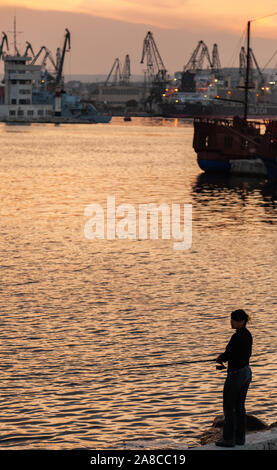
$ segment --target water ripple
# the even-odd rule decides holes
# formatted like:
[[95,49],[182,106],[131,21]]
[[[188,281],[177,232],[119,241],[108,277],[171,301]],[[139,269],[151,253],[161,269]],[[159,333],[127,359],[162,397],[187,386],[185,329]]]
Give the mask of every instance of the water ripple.
[[[116,118],[110,126],[31,126],[27,132],[12,133],[0,124],[2,156],[0,161],[2,206],[0,223],[1,277],[0,356],[1,360],[0,449],[141,448],[177,448],[181,445],[195,443],[203,428],[210,425],[215,415],[222,412],[222,390],[225,374],[215,371],[214,364],[194,362],[216,355],[223,350],[230,336],[229,313],[235,308],[243,307],[254,317],[250,328],[254,337],[253,360],[253,379],[247,401],[248,410],[269,422],[276,421],[276,224],[277,220],[276,187],[260,179],[210,177],[199,172],[192,147],[192,127],[186,123],[158,120],[135,120],[128,127]],[[184,252],[174,251],[172,240],[86,240],[83,234],[85,205],[92,203],[106,204],[107,195],[115,195],[117,203],[130,203],[136,206],[142,203],[193,203],[193,249]],[[193,364],[175,364],[182,361],[194,361]]]

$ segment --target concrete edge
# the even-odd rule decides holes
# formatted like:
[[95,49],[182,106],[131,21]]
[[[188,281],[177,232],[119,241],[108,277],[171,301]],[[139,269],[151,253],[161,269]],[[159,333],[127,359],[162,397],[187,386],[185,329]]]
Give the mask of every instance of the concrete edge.
[[273,428],[272,430],[268,430],[264,431],[254,432],[246,435],[246,442],[244,446],[236,446],[231,448],[227,447],[218,447],[214,444],[208,444],[197,447],[190,448],[190,450],[250,450],[277,450],[277,429]]

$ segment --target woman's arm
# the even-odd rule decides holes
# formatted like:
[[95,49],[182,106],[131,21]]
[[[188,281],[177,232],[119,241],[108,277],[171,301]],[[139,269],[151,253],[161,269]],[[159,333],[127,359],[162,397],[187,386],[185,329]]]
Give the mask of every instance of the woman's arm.
[[232,351],[234,347],[234,335],[233,335],[230,340],[226,347],[225,352],[221,354],[216,358],[216,363],[217,361],[220,365],[221,364],[228,361],[229,360],[232,353]]

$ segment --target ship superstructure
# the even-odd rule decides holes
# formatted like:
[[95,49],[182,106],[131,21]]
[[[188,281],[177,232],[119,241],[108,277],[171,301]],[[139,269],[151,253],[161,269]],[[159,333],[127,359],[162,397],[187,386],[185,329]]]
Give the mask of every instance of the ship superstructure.
[[21,120],[36,120],[40,120],[42,118],[50,118],[53,114],[53,107],[52,103],[47,104],[43,103],[36,104],[33,100],[33,89],[39,87],[41,82],[41,67],[38,65],[30,65],[31,57],[19,55],[4,55],[4,101],[0,106],[0,121],[12,121],[18,118]]

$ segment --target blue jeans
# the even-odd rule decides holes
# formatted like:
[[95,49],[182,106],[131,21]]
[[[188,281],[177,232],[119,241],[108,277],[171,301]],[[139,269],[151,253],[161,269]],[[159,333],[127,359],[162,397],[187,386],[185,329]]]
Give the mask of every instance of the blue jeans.
[[228,371],[224,386],[223,395],[224,425],[223,428],[223,439],[230,443],[245,443],[245,437],[246,419],[245,410],[245,402],[247,393],[252,377],[252,373],[249,365],[234,371]]

